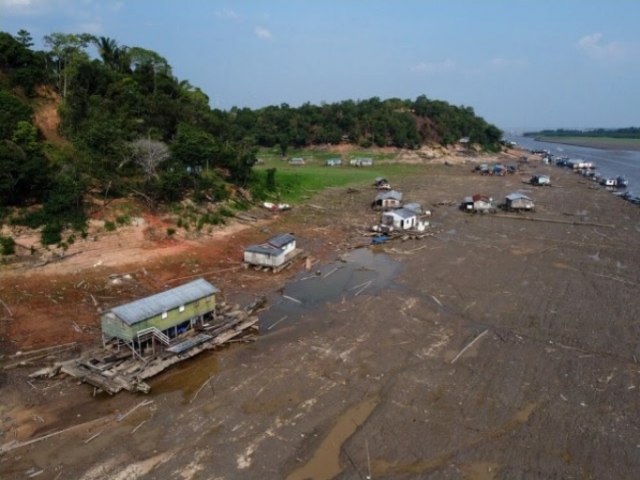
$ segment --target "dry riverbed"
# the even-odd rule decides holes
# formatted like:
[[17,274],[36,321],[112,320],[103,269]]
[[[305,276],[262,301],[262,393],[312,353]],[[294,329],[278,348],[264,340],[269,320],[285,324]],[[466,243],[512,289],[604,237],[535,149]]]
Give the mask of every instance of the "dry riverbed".
[[[330,190],[268,224],[239,231],[212,246],[194,245],[172,256],[129,265],[132,279],[113,286],[106,271],[87,270],[55,277],[32,274],[28,282],[46,295],[77,300],[75,321],[81,331],[64,340],[86,341],[98,334],[95,308],[86,292],[106,303],[110,296],[127,299],[189,274],[203,274],[222,289],[228,301],[246,303],[259,294],[267,294],[272,309],[263,312],[259,341],[201,355],[154,379],[150,395],[91,396],[91,388],[68,380],[26,381],[26,370],[14,369],[0,373],[1,478],[101,479],[170,478],[184,479],[283,478],[295,479],[428,478],[637,478],[640,474],[640,346],[640,300],[640,209],[556,167],[526,166],[524,173],[503,177],[482,177],[472,173],[470,165],[426,166],[424,175],[390,180],[406,199],[421,202],[433,210],[431,237],[358,249],[369,241],[360,234],[377,218],[370,210],[371,188]],[[300,265],[279,275],[233,269],[241,245],[269,232],[294,231],[301,246],[319,261],[309,272]],[[498,199],[519,188],[537,200],[535,215],[466,215],[450,204],[479,191]],[[27,316],[28,297],[21,297],[22,280],[2,280],[0,294],[18,322]],[[551,172],[554,187],[532,187],[523,183],[534,170]],[[41,317],[58,305],[38,296],[34,314]],[[31,332],[5,325],[2,335],[43,336],[34,325]],[[69,291],[83,279],[91,289],[72,296]],[[62,318],[60,331],[69,332],[72,319]],[[226,264],[214,263],[207,255],[215,251]],[[28,444],[51,433],[57,435]]]

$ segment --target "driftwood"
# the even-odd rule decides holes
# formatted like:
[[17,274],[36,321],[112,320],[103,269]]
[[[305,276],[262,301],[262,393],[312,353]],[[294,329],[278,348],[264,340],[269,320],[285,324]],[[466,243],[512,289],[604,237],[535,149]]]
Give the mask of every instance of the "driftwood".
[[280,323],[288,318],[288,315],[286,315],[281,318],[268,327],[267,330],[270,330]]
[[120,422],[140,407],[149,405],[153,403],[155,401],[151,400],[146,400],[139,403],[124,414],[119,416],[117,420],[119,422]]
[[488,333],[488,330],[485,330],[475,338],[460,351],[451,362],[451,364],[455,363],[468,349],[487,333]]
[[284,298],[299,304],[302,304],[302,301],[293,297],[287,295],[283,295],[283,299]]
[[0,302],[4,307],[9,315],[9,317],[13,317],[13,313],[6,303],[1,299],[0,298]]
[[60,430],[32,439],[22,442],[10,442],[1,446],[0,447],[0,454],[6,453],[15,449],[34,444],[39,442],[71,431],[77,429],[81,427],[86,427],[88,424],[95,423],[102,421],[106,421],[112,418],[112,416],[107,416],[88,422],[81,424],[76,425]]
[[[190,402],[191,403],[193,403],[199,394],[205,387],[206,385],[210,384],[211,381],[213,377],[209,376],[208,378],[200,387],[195,393]],[[212,388],[212,394],[214,391],[212,386]]]
[[103,431],[101,430],[84,441],[84,444],[88,444],[90,442],[94,439],[98,437]]
[[136,427],[134,427],[130,433],[131,434],[133,434],[147,422],[147,420],[143,420],[143,421],[139,423]]

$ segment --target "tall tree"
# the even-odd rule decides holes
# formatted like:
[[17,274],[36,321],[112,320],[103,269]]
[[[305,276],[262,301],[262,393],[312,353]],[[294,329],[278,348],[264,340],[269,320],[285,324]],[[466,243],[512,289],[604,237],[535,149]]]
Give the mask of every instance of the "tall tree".
[[57,32],[44,37],[44,42],[50,48],[55,64],[55,74],[57,78],[58,89],[63,98],[67,96],[69,86],[69,82],[74,70],[78,63],[89,58],[86,49],[91,42],[96,38],[89,34],[66,34]]
[[33,40],[31,35],[28,31],[24,29],[20,29],[17,33],[16,38],[24,47],[29,48],[33,46]]
[[101,36],[92,39],[92,43],[95,45],[102,60],[105,65],[115,71],[130,71],[130,61],[128,47],[124,46],[118,46],[117,40],[107,37]]

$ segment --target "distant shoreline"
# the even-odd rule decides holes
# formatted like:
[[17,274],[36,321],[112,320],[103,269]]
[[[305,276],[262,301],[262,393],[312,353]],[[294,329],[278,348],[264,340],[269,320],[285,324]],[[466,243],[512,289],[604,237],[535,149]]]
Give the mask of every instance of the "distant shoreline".
[[579,137],[567,137],[566,139],[561,137],[547,137],[541,136],[533,138],[537,141],[541,141],[551,143],[593,148],[605,150],[625,150],[640,151],[640,139],[613,139],[593,137],[577,138]]

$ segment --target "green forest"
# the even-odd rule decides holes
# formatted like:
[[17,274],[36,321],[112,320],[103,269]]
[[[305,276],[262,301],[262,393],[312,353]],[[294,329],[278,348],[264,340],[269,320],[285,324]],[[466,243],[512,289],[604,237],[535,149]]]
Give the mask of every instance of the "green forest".
[[[499,150],[502,132],[476,115],[472,109],[421,96],[413,100],[372,98],[317,105],[307,103],[295,108],[285,104],[255,109],[233,107],[229,110],[211,109],[208,96],[199,88],[174,76],[169,61],[156,52],[141,47],[121,45],[112,38],[81,34],[52,33],[43,38],[44,51],[36,50],[30,33],[22,29],[15,35],[0,31],[0,222],[40,229],[43,245],[61,244],[64,230],[85,233],[88,214],[97,198],[103,202],[116,198],[135,198],[151,209],[166,208],[186,198],[196,203],[232,201],[238,191],[247,192],[236,204],[258,198],[277,186],[277,173],[272,171],[266,184],[253,170],[259,149],[270,148],[285,157],[289,149],[348,143],[364,148],[388,146],[411,149],[427,144],[448,146],[467,136],[471,144],[487,151]],[[38,128],[37,115],[46,104],[53,105],[59,119],[55,140]],[[0,238],[3,253],[12,252],[11,238]]]

